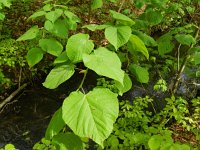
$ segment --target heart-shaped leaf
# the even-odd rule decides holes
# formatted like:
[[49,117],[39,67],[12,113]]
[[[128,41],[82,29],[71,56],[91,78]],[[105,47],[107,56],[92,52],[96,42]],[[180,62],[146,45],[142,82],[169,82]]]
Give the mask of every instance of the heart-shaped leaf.
[[47,19],[53,23],[62,15],[63,11],[62,9],[56,9],[55,11],[51,11],[49,12],[45,15],[46,19]]
[[85,54],[90,54],[92,51],[94,47],[93,41],[89,40],[89,36],[88,34],[84,34],[81,33],[74,35],[69,38],[67,43],[66,48],[67,55],[71,61],[77,63],[77,62],[81,62],[83,58],[82,59],[84,53]]
[[112,93],[110,90],[103,88],[97,88],[92,91],[91,91],[87,94],[86,95],[80,92],[72,92],[69,97],[67,97],[64,101],[62,108],[63,116],[63,118],[66,124],[72,129],[75,134],[81,137],[87,137],[92,139],[103,147],[103,141],[111,134],[113,127],[113,125],[116,120],[118,116],[119,107],[118,104],[117,94]]
[[98,74],[104,76],[111,78],[118,81],[122,84],[123,84],[124,75],[124,71],[122,70],[121,69],[121,62],[119,58],[116,53],[110,51],[105,48],[101,47],[94,51],[94,53],[90,55],[87,54],[83,55],[83,61],[85,65],[85,66],[94,71]]
[[51,21],[47,20],[44,25],[45,29],[55,35],[61,38],[67,38],[68,32],[67,24],[65,20],[57,19],[53,24]]
[[56,40],[52,39],[40,39],[39,41],[39,45],[42,49],[44,51],[55,56],[59,56],[61,53],[63,49],[63,47],[61,43]]
[[107,27],[105,30],[105,36],[108,41],[114,46],[116,50],[120,47],[127,43],[131,35],[131,28],[128,26],[109,26],[111,27]]

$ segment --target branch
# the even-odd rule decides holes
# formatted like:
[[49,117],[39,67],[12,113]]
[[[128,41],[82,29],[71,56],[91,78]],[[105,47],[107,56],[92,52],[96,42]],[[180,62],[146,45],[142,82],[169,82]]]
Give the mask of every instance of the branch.
[[0,104],[0,111],[4,106],[5,105],[11,101],[15,96],[27,86],[27,83],[24,84],[15,91],[7,98],[2,102]]

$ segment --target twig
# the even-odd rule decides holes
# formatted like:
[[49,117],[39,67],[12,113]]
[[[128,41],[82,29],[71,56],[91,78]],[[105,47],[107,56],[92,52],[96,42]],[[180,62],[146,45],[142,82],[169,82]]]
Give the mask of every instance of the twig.
[[1,110],[4,106],[6,104],[12,100],[17,94],[27,86],[27,83],[24,84],[15,91],[7,98],[2,102],[0,104],[0,108]]
[[[174,95],[178,87],[179,81],[180,83],[181,75],[182,74],[184,70],[188,60],[190,57],[191,56],[187,54],[183,61],[181,66],[176,77],[174,84],[172,88],[172,94]],[[199,35],[200,29],[199,27],[196,33],[195,38],[196,40]],[[188,52],[190,48],[191,49],[194,45],[193,43],[188,50]]]
[[126,0],[123,0],[121,4],[119,9],[118,10],[118,14],[120,12]]
[[88,68],[87,68],[84,73],[84,76],[82,80],[80,85],[79,86],[77,90],[78,92],[81,88],[84,93],[85,93],[83,88],[82,88],[85,80],[86,78],[86,76],[88,72]]

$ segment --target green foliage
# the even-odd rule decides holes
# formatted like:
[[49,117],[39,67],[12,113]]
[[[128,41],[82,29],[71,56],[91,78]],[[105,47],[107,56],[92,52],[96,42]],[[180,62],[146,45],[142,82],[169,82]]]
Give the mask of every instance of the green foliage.
[[[99,88],[97,88],[92,91],[91,91],[87,94],[86,95],[80,92],[72,92],[69,97],[67,97],[64,101],[62,108],[63,115],[62,117],[66,124],[72,129],[75,134],[80,136],[81,137],[89,137],[95,141],[97,143],[103,147],[103,142],[109,135],[112,131],[112,125],[115,121],[118,115],[118,104],[117,95],[113,93],[107,89]],[[99,95],[103,95],[100,98]]]
[[85,66],[94,71],[99,75],[102,75],[113,79],[120,82],[122,85],[123,83],[124,75],[124,71],[121,70],[121,64],[120,60],[116,54],[117,53],[112,52],[105,48],[101,47],[94,51],[95,52],[89,55],[83,55],[83,61],[85,65]]
[[4,148],[0,148],[0,150],[17,150],[13,144],[6,144]]
[[[28,51],[27,60],[30,67],[34,66],[42,60],[46,54],[52,58],[55,66],[48,74],[43,84],[46,88],[55,89],[61,84],[70,79],[77,69],[84,75],[82,80],[77,90],[72,92],[64,101],[62,107],[54,115],[46,131],[45,139],[35,145],[33,149],[83,149],[80,137],[91,139],[105,149],[170,149],[188,149],[188,145],[181,145],[173,142],[170,131],[165,128],[169,120],[174,119],[180,124],[188,130],[194,129],[197,124],[196,119],[199,112],[198,105],[199,107],[198,99],[192,101],[194,106],[194,116],[191,118],[189,110],[188,103],[184,98],[172,96],[171,98],[166,98],[167,104],[165,108],[159,113],[154,115],[146,109],[150,106],[154,107],[153,100],[147,96],[144,98],[139,97],[134,99],[133,104],[123,101],[118,104],[118,95],[122,96],[126,92],[132,88],[132,74],[139,83],[148,83],[152,74],[148,70],[155,69],[154,65],[161,68],[166,72],[163,68],[167,68],[172,72],[177,72],[177,79],[172,88],[176,88],[179,78],[183,72],[188,59],[191,58],[192,62],[197,65],[199,64],[199,51],[197,51],[198,33],[199,28],[197,23],[185,25],[186,20],[183,22],[177,20],[189,13],[190,15],[195,12],[196,7],[183,7],[187,4],[195,4],[189,1],[178,3],[174,1],[171,2],[167,0],[161,1],[156,0],[130,1],[119,1],[114,0],[110,1],[94,0],[87,4],[88,12],[88,19],[87,16],[81,25],[76,24],[81,23],[79,18],[75,15],[71,9],[64,5],[57,4],[51,0],[46,0],[42,8],[30,16],[28,20],[42,20],[43,25],[31,27],[27,32],[17,39],[17,41],[34,40],[38,41],[38,44]],[[106,21],[101,20],[99,25],[92,23],[92,13],[103,7],[103,4],[113,2],[115,7],[119,5],[118,11],[108,7],[110,14]],[[87,77],[88,69],[93,71],[100,77],[97,81],[97,87],[87,93],[83,89],[84,82]],[[167,92],[167,79],[162,78],[154,86],[154,90],[158,91]],[[132,4],[143,11],[141,14],[125,11],[127,15],[119,12],[128,4]],[[155,39],[149,35],[153,32],[154,27],[160,31],[166,30]],[[65,129],[66,125],[74,133],[67,133]],[[180,26],[176,28],[171,28],[176,21]],[[99,37],[94,37],[93,33],[98,35],[102,33]],[[100,44],[102,39],[108,43]],[[68,1],[67,3],[72,4],[76,2]],[[80,1],[76,3],[86,3]],[[165,62],[165,67],[161,64]],[[174,66],[178,66],[176,71]],[[159,71],[160,79],[162,76]],[[175,48],[178,43],[178,49]],[[87,21],[88,25],[84,24]]]
[[176,149],[190,150],[190,146],[189,146],[185,144],[183,144],[173,143],[173,139],[170,137],[163,136],[159,135],[155,135],[153,136],[152,136],[148,142],[148,144],[151,150],[178,150]]

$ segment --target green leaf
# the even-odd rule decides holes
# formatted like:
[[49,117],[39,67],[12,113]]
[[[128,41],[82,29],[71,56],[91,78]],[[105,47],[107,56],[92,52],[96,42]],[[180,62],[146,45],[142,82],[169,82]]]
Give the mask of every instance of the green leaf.
[[148,9],[145,14],[145,19],[148,23],[152,25],[156,25],[162,22],[163,18],[162,14],[159,12],[152,9]]
[[0,19],[1,21],[4,20],[5,16],[6,15],[0,12]]
[[123,93],[124,93],[128,91],[132,88],[132,81],[128,75],[128,74],[125,73],[123,81],[123,84],[119,83],[121,82],[115,81],[115,85],[119,91],[119,95],[121,95],[122,97]]
[[134,34],[138,36],[144,43],[146,46],[157,46],[157,44],[155,40],[150,36],[142,32],[135,30],[134,29],[133,34]]
[[61,108],[57,110],[54,114],[49,124],[48,123],[48,127],[45,134],[45,139],[50,140],[62,130],[65,125],[65,123],[63,119],[62,118],[62,110]]
[[65,20],[57,19],[53,24],[51,21],[47,20],[44,25],[45,29],[55,35],[61,38],[67,38],[68,32],[68,30],[67,25]]
[[11,0],[1,0],[1,2],[0,3],[1,3],[6,7],[10,8],[11,4]]
[[148,144],[151,150],[159,150],[161,143],[163,139],[163,137],[159,135],[153,135],[148,142]]
[[92,31],[101,30],[106,28],[110,26],[111,25],[104,24],[104,25],[91,24],[87,25],[86,25],[81,28],[87,28],[87,29]]
[[30,40],[36,38],[39,32],[39,30],[38,26],[34,26],[27,31],[21,36],[17,39],[17,41],[21,41]]
[[157,42],[158,42],[158,50],[160,55],[162,56],[172,51],[174,47],[174,45],[172,41],[173,39],[172,35],[171,35],[167,33],[167,34],[164,35],[159,38]]
[[92,10],[97,9],[102,7],[103,3],[103,1],[101,0],[93,0],[91,7]]
[[32,67],[36,64],[40,62],[41,61],[43,57],[43,53],[42,49],[38,48],[33,48],[29,50],[27,54],[27,57],[26,58],[29,66]]
[[83,55],[83,61],[85,66],[94,71],[99,75],[105,76],[113,79],[119,81],[122,85],[123,83],[124,76],[124,72],[125,71],[121,70],[121,62],[119,58],[116,53],[110,51],[105,48],[101,47],[94,51],[94,53],[90,55],[87,54]]
[[66,51],[63,52],[54,60],[54,64],[56,64],[68,62],[70,61],[66,53]]
[[118,12],[111,10],[110,9],[110,13],[113,19],[114,18],[115,19],[124,25],[126,25],[131,26],[135,24],[135,22],[131,19],[125,15],[122,14]]
[[36,12],[29,17],[28,19],[35,19],[39,17],[43,16],[47,13],[44,11],[38,11]]
[[128,26],[115,26],[117,27],[112,26],[111,27],[107,27],[105,30],[105,36],[108,41],[114,46],[116,50],[120,47],[127,43],[131,35],[131,28]]
[[128,50],[133,54],[135,54],[136,50],[137,52],[141,52],[148,60],[149,58],[149,54],[147,49],[143,42],[140,38],[135,35],[131,35],[131,36],[128,43]]
[[78,91],[79,92],[72,92],[64,101],[62,108],[63,114],[63,118],[65,122],[72,130],[75,134],[81,137],[87,137],[92,139],[97,143],[103,147],[103,141],[111,134],[113,127],[113,125],[116,120],[118,116],[119,108],[117,96],[117,94],[112,93],[110,90],[102,88],[96,88],[92,91],[91,91],[87,94],[86,95]]
[[149,81],[149,74],[147,69],[139,66],[135,64],[130,65],[130,68],[129,68],[131,72],[132,73],[136,76],[137,80],[142,83],[148,83]]
[[83,144],[80,138],[76,135],[72,133],[61,133],[53,137],[53,141],[52,142],[58,145],[59,148],[57,149],[62,150],[83,150]]
[[46,19],[47,19],[53,23],[61,16],[63,12],[62,9],[56,9],[55,11],[51,11],[49,12],[45,15]]
[[75,62],[73,63],[81,62],[83,58],[82,59],[84,53],[85,54],[90,54],[92,51],[94,47],[93,41],[89,40],[89,36],[88,34],[84,34],[81,33],[74,35],[69,38],[67,43],[66,48],[67,55],[71,61]]
[[44,83],[43,82],[43,86],[47,87],[45,88],[54,89],[58,87],[58,86],[70,78],[74,73],[75,72],[74,69],[75,66],[71,64],[67,65],[65,65],[57,66],[51,70],[51,71],[48,75]]
[[195,44],[196,42],[196,41],[191,35],[187,34],[188,35],[181,34],[177,34],[175,37],[176,39],[180,44],[190,46],[191,44]]
[[16,150],[15,146],[12,144],[6,144],[5,146],[5,150]]
[[71,21],[76,22],[80,22],[80,18],[76,15],[70,11],[66,10],[67,11],[64,11],[65,16],[71,20]]
[[196,52],[193,56],[195,65],[196,65],[200,64],[200,52]]
[[45,7],[44,5],[42,9],[47,12],[47,11],[51,11],[53,7],[51,4],[46,4]]
[[189,146],[185,144],[181,145],[176,143],[172,145],[169,150],[190,150],[190,146]]
[[63,49],[63,47],[61,43],[56,40],[52,39],[40,39],[39,41],[39,45],[42,49],[43,50],[46,52],[55,56],[59,56],[61,53]]

